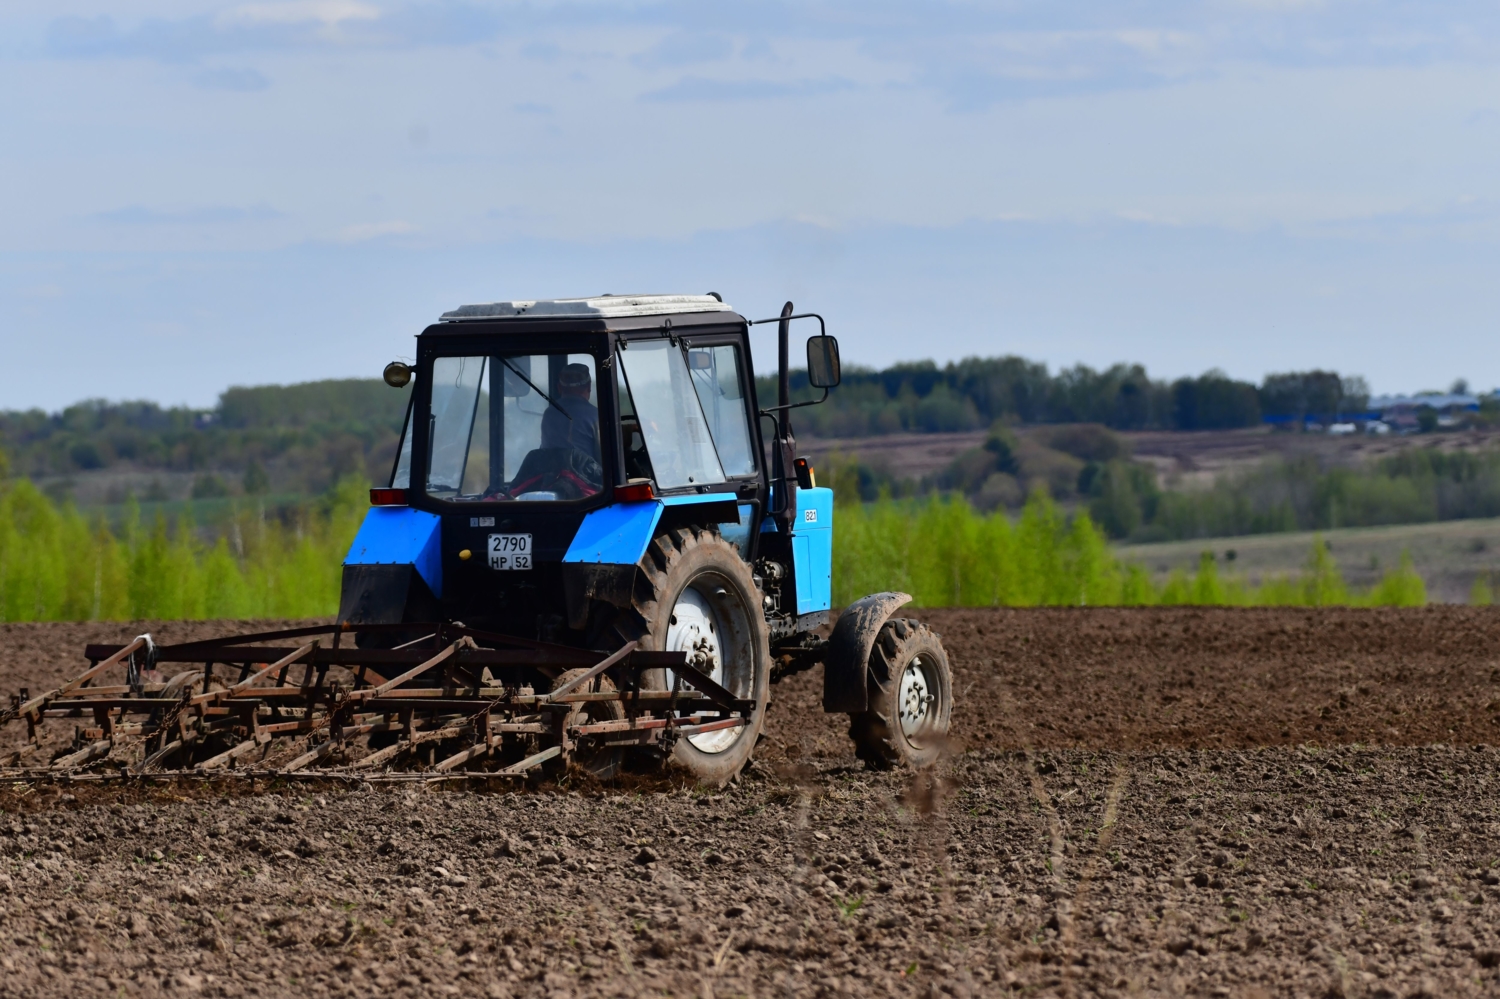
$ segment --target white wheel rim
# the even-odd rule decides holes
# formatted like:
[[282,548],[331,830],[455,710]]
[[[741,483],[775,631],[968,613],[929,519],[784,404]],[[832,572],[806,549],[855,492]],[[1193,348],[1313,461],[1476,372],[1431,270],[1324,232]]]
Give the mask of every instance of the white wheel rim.
[[936,699],[930,688],[926,667],[922,657],[918,654],[907,664],[902,673],[899,684],[897,705],[900,728],[909,741],[926,727],[935,707]]
[[[690,584],[682,593],[673,609],[666,638],[666,651],[685,652],[694,669],[724,686],[725,674],[722,649],[723,631],[719,620],[708,600]],[[700,751],[713,754],[725,751],[736,742],[742,732],[742,728],[730,728],[687,736],[688,742]],[[668,683],[675,685],[676,677],[674,671],[668,671]]]

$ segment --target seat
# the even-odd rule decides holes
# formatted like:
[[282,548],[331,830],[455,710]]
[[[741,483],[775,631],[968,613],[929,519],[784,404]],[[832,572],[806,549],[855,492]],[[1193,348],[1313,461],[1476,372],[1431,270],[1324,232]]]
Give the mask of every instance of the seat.
[[515,498],[524,493],[549,491],[557,493],[559,499],[577,499],[597,494],[603,486],[603,472],[601,464],[582,450],[567,447],[533,449],[526,456],[513,480],[503,492],[507,498]]

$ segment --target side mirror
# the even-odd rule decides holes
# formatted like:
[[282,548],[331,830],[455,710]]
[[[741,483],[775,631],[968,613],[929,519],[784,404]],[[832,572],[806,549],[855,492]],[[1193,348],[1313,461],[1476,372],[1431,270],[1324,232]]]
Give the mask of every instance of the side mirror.
[[807,342],[807,368],[810,385],[817,388],[830,388],[838,385],[841,380],[841,372],[838,345],[835,337],[824,335],[810,337]]
[[412,373],[410,366],[396,360],[387,365],[383,372],[383,379],[389,386],[399,389],[403,388],[411,381]]

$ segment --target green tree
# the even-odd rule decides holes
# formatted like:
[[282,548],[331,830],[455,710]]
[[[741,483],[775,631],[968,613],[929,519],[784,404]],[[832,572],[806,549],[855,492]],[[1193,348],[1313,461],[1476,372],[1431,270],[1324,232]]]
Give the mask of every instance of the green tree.
[[253,458],[247,463],[242,482],[242,487],[245,494],[253,496],[262,495],[268,492],[270,484],[269,478],[261,463]]

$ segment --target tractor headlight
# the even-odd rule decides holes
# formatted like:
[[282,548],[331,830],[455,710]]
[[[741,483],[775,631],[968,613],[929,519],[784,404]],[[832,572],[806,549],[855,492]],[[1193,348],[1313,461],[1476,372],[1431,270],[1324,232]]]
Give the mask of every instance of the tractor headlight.
[[411,367],[403,362],[393,361],[384,368],[383,379],[390,386],[398,389],[403,388],[410,382],[412,375]]

